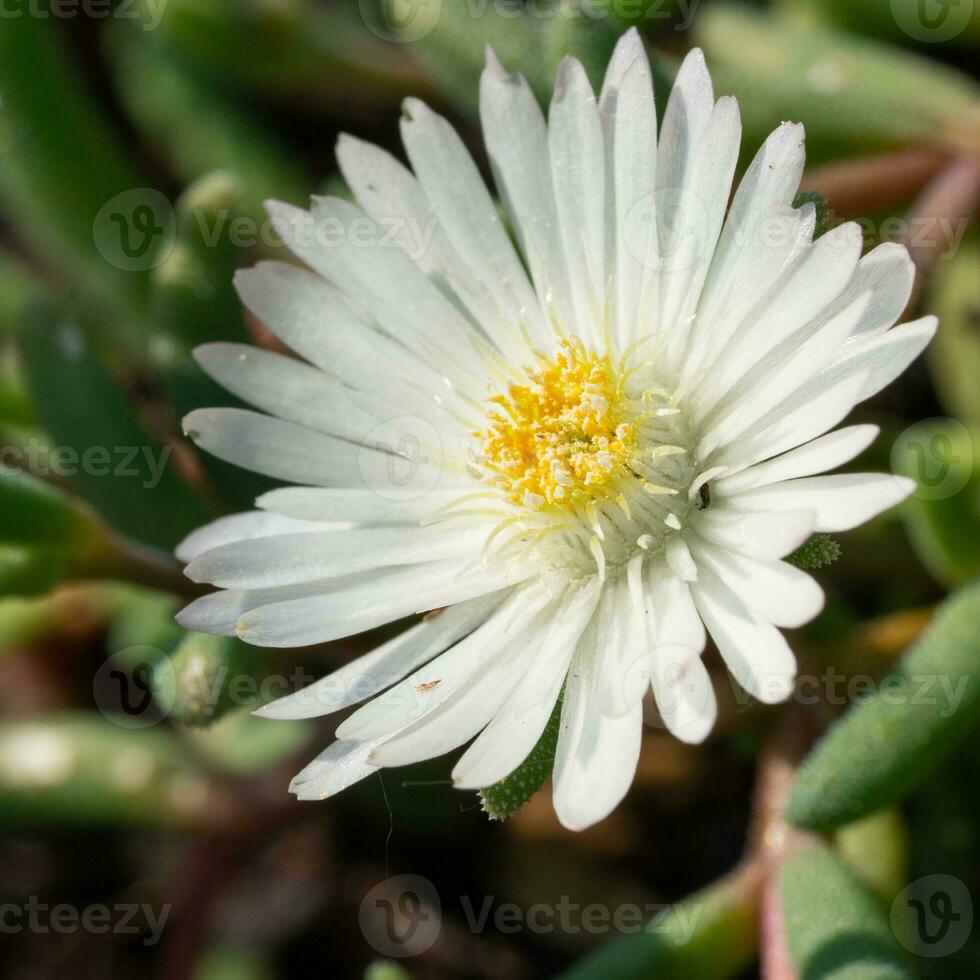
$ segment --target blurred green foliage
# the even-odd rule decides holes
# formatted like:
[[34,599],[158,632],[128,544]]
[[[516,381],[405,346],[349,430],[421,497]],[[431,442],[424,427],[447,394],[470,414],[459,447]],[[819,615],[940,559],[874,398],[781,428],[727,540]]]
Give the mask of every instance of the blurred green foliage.
[[[928,176],[870,169],[900,150],[961,159],[980,156],[980,96],[970,70],[980,42],[980,4],[924,6],[919,0],[775,0],[752,4],[642,0],[585,7],[574,0],[459,2],[260,0],[140,0],[101,22],[24,15],[0,20],[0,565],[0,751],[0,828],[17,835],[113,834],[111,851],[153,881],[167,871],[166,842],[205,842],[181,867],[213,877],[195,895],[251,872],[257,902],[270,881],[290,882],[239,930],[216,927],[185,974],[197,980],[262,980],[310,973],[282,954],[302,920],[308,945],[321,941],[314,878],[340,893],[330,948],[354,976],[403,978],[407,971],[349,943],[360,898],[388,860],[385,832],[408,858],[428,847],[444,863],[448,837],[479,826],[456,870],[494,889],[492,847],[529,846],[546,866],[551,839],[536,795],[552,768],[559,710],[523,767],[480,795],[490,816],[520,816],[490,827],[442,790],[448,763],[364,784],[329,808],[307,808],[300,822],[287,797],[288,778],[325,738],[318,723],[270,724],[247,713],[288,666],[282,654],[181,630],[172,617],[193,592],[169,554],[183,535],[218,515],[250,507],[268,482],[196,452],[180,431],[180,419],[196,407],[237,403],[200,372],[190,352],[208,340],[269,343],[261,325],[245,316],[232,285],[234,270],[283,252],[264,222],[269,197],[301,204],[317,186],[343,193],[332,150],[340,130],[396,146],[398,107],[407,95],[422,96],[451,116],[486,171],[478,129],[478,82],[488,43],[547,106],[557,65],[568,53],[580,58],[596,87],[621,31],[637,26],[648,44],[661,111],[681,56],[696,43],[704,48],[718,94],[738,95],[745,134],[743,163],[783,118],[805,122],[809,162],[833,165],[839,182],[799,197],[820,203],[821,229],[843,217],[866,217],[876,241],[886,220],[906,220]],[[818,742],[797,777],[788,813],[800,825],[834,832],[786,858],[776,876],[787,930],[781,937],[802,980],[929,977],[974,980],[980,967],[976,940],[935,964],[905,958],[887,924],[888,906],[909,875],[957,874],[975,884],[980,861],[980,775],[970,739],[976,733],[980,552],[980,291],[980,239],[967,232],[939,256],[916,304],[943,321],[928,362],[875,402],[867,417],[884,420],[882,439],[865,462],[918,477],[933,435],[965,477],[952,493],[916,493],[900,512],[849,535],[844,552],[827,536],[814,536],[791,560],[817,572],[828,594],[827,612],[793,640],[804,664],[853,669],[858,634],[882,662],[910,643],[908,618],[950,593],[930,631],[897,664],[894,677],[966,680],[955,706],[890,705],[880,693],[849,710]],[[587,887],[597,891],[620,846],[627,870],[680,901],[634,936],[619,937],[573,964],[575,949],[505,936],[462,942],[460,928],[418,975],[541,975],[570,967],[573,977],[725,978],[746,975],[759,952],[763,869],[754,844],[739,868],[718,839],[742,839],[750,792],[730,772],[766,738],[767,720],[730,699],[716,738],[686,771],[677,749],[664,750],[614,823],[557,848],[556,868],[596,863]],[[153,700],[153,725],[133,727],[90,681],[116,672]],[[346,648],[302,654],[318,672],[353,654]],[[717,881],[692,869],[692,853],[705,854]],[[711,804],[711,782],[725,783],[726,805]],[[811,727],[826,727],[827,705],[810,712]],[[327,856],[316,854],[320,834],[333,835]],[[508,961],[483,952],[508,943]],[[878,203],[860,214],[862,194]]]

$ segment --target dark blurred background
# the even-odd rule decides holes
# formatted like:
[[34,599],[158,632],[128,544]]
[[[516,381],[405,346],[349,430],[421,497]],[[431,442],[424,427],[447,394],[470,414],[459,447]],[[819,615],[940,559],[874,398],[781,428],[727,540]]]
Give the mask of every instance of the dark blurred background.
[[[709,650],[722,712],[715,734],[699,749],[677,743],[650,719],[637,779],[624,805],[594,829],[575,835],[557,825],[546,788],[508,822],[489,822],[475,795],[451,789],[448,758],[374,777],[324,804],[298,804],[286,792],[291,775],[327,743],[337,722],[279,723],[252,718],[247,707],[325,672],[378,641],[377,635],[303,651],[258,651],[182,633],[171,617],[191,593],[166,556],[188,531],[221,514],[249,508],[266,481],[199,455],[180,432],[180,418],[194,407],[233,403],[199,373],[188,352],[217,338],[274,344],[264,325],[245,315],[230,284],[234,269],[282,252],[263,222],[267,197],[304,204],[312,192],[345,194],[333,152],[338,133],[348,132],[396,151],[401,99],[419,95],[450,116],[484,167],[475,107],[486,42],[510,68],[523,71],[545,104],[560,57],[577,54],[597,85],[616,38],[635,25],[649,45],[661,102],[684,51],[702,45],[719,94],[739,96],[745,132],[743,164],[782,119],[806,122],[809,166],[805,186],[826,195],[830,222],[859,218],[869,241],[905,240],[920,270],[912,313],[939,312],[943,326],[930,354],[856,415],[884,429],[860,467],[919,471],[958,459],[940,490],[843,537],[841,560],[817,575],[829,594],[826,613],[791,639],[805,671],[876,677],[918,636],[944,593],[980,572],[980,491],[969,451],[980,425],[980,244],[970,226],[978,197],[980,4],[916,0],[776,0],[748,5],[718,0],[625,0],[579,4],[493,0],[122,0],[3,0],[0,22],[0,616],[0,975],[7,980],[266,980],[328,976],[514,978],[554,975],[626,930],[583,922],[582,907],[640,910],[640,921],[729,873],[759,830],[760,754],[775,741],[808,743],[848,702],[793,705],[786,713],[744,703]],[[900,841],[892,869],[899,879],[943,872],[980,887],[980,771],[971,746],[871,835]],[[706,979],[758,975],[750,910],[699,974]],[[973,940],[941,960],[920,960],[921,975],[968,980],[980,976],[980,946]],[[539,929],[530,908],[574,910]],[[496,913],[510,902],[518,908],[516,929]]]

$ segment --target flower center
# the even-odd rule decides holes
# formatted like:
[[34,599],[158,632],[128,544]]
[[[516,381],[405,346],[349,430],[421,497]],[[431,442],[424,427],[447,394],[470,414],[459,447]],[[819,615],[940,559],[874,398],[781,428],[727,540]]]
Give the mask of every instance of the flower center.
[[576,337],[562,343],[554,359],[547,361],[537,370],[525,367],[526,383],[512,383],[505,394],[492,396],[487,428],[473,434],[482,443],[482,460],[488,482],[503,491],[512,502],[537,509],[548,506],[573,507],[610,495],[610,488],[628,467],[633,454],[636,433],[634,413],[627,407],[619,378],[609,359],[588,351]]

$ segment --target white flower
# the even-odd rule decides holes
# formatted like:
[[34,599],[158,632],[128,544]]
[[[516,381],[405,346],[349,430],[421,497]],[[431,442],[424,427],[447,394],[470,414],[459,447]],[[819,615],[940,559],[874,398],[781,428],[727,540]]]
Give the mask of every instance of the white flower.
[[191,578],[223,589],[192,603],[180,616],[185,627],[283,648],[336,640],[428,610],[440,610],[322,680],[259,711],[270,718],[303,718],[334,712],[373,697],[337,728],[337,741],[294,780],[302,799],[325,798],[375,770],[441,755],[473,740],[452,771],[457,787],[480,789],[510,774],[533,748],[565,686],[554,778],[554,806],[566,827],[583,829],[611,812],[630,786],[641,743],[641,702],[651,685],[665,725],[681,739],[698,743],[712,728],[716,702],[701,656],[709,632],[739,685],[766,703],[791,694],[796,661],[778,627],[798,627],[820,612],[823,592],[809,576],[781,560],[814,532],[849,529],[905,498],[912,484],[888,474],[815,475],[850,461],[879,431],[868,424],[831,431],[859,403],[889,383],[924,349],[937,325],[932,317],[889,330],[908,301],[914,269],[904,248],[885,243],[860,259],[861,233],[847,223],[814,240],[814,208],[791,208],[804,163],[802,126],[785,122],[766,140],[727,207],[741,138],[737,103],[714,95],[702,53],[691,52],[679,73],[658,133],[648,61],[636,32],[619,42],[597,101],[577,60],[562,63],[547,121],[522,77],[507,75],[491,52],[480,88],[482,125],[496,185],[518,243],[516,250],[471,157],[449,124],[415,99],[406,102],[401,134],[415,175],[383,150],[344,136],[338,160],[361,206],[318,197],[309,213],[277,203],[269,207],[288,246],[308,268],[267,262],[241,274],[237,284],[246,305],[306,362],[229,343],[203,347],[198,359],[213,378],[261,411],[216,409],[194,412],[184,424],[197,443],[220,458],[298,485],[260,497],[257,511],[221,520],[193,534],[179,549]]

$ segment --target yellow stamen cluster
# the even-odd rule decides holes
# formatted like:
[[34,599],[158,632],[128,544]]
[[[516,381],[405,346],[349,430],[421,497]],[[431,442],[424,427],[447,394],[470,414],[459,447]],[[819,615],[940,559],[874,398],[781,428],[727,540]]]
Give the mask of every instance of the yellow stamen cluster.
[[528,384],[512,384],[506,393],[492,397],[488,428],[474,434],[482,443],[482,462],[491,482],[505,491],[513,502],[534,508],[550,505],[572,505],[607,495],[610,483],[624,470],[633,450],[634,428],[622,412],[623,399],[617,376],[608,359],[589,352],[577,338],[563,342],[555,358],[544,363],[540,370],[525,368]]

